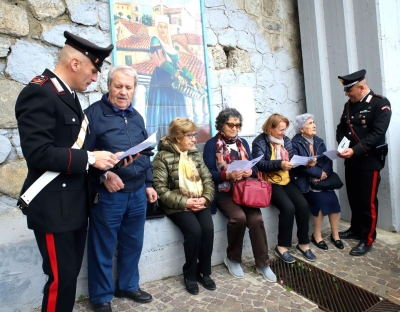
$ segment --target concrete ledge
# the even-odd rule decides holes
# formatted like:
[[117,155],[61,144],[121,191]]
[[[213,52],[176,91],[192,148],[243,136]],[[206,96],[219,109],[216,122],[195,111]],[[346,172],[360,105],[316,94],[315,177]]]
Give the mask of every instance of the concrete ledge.
[[[41,256],[36,245],[33,232],[27,229],[26,220],[19,210],[13,207],[7,207],[9,212],[0,216],[0,227],[3,234],[0,238],[0,311],[28,311],[41,305],[42,289],[46,279],[41,267]],[[181,275],[184,262],[183,236],[178,228],[167,218],[146,220],[145,237],[143,249],[139,266],[141,278],[140,283],[150,282],[172,276]],[[212,265],[221,264],[225,256],[227,243],[226,230],[227,219],[219,212],[213,218],[215,230],[214,247],[212,258]],[[278,227],[277,223],[278,217],[278,212],[273,206],[262,210],[268,241],[270,247],[276,244]],[[88,297],[87,280],[87,259],[85,255],[78,281],[76,297]],[[245,237],[243,251],[243,256],[253,253],[247,231]],[[292,232],[296,234],[296,229]]]

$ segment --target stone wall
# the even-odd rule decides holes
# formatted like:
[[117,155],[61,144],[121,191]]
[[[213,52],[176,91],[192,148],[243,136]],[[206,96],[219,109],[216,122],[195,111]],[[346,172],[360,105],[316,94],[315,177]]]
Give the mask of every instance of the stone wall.
[[[14,111],[15,101],[20,91],[35,75],[39,74],[46,68],[53,69],[57,61],[57,54],[64,42],[63,31],[67,30],[90,40],[101,46],[110,44],[109,3],[105,0],[0,0],[0,197],[0,311],[26,311],[40,305],[41,291],[45,278],[41,270],[41,261],[32,232],[26,229],[26,219],[14,206],[27,171],[20,146]],[[221,87],[225,85],[238,85],[253,86],[255,93],[255,103],[257,116],[256,125],[259,133],[262,124],[271,113],[278,112],[284,114],[291,120],[297,115],[305,111],[305,106],[297,7],[296,0],[205,0],[206,36],[208,51],[212,112],[215,117],[222,105]],[[141,282],[159,279],[167,276],[180,274],[183,262],[182,235],[167,218],[146,221],[146,238],[140,265]],[[78,95],[84,109],[106,92],[106,76],[112,60],[108,58],[97,83],[93,83],[87,92]],[[226,219],[217,213],[214,217],[216,233],[213,264],[221,263],[225,253],[226,243]],[[263,210],[269,244],[275,244],[277,239],[277,211],[273,208]],[[77,296],[87,296],[86,265],[85,259],[78,285]],[[244,254],[252,252],[247,236],[244,248]],[[290,127],[288,136],[295,134]]]

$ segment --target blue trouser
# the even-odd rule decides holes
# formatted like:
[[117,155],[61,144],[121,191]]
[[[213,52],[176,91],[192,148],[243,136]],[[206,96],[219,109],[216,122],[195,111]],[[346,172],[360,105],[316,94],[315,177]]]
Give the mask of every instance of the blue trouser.
[[89,296],[93,305],[105,302],[111,302],[114,294],[114,285],[112,275],[112,271],[115,243],[118,242],[117,247],[117,276],[118,278],[116,288],[122,291],[136,291],[139,287],[139,276],[138,265],[142,249],[147,206],[146,199],[145,186],[134,192],[128,193],[120,192],[114,193],[110,193],[105,189],[100,192],[100,202],[95,206],[91,212],[89,223],[88,244],[88,276]]

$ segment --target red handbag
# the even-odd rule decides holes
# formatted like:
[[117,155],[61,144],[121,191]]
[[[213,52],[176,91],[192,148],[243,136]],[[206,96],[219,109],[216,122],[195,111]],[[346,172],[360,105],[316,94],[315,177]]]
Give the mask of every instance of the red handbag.
[[235,203],[242,206],[253,208],[267,208],[270,204],[272,193],[272,188],[271,183],[263,180],[258,173],[257,178],[247,178],[233,182],[232,198]]

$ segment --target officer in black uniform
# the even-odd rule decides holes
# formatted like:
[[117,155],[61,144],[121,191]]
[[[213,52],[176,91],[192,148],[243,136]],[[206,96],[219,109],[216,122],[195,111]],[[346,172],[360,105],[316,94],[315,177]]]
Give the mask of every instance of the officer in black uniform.
[[112,52],[113,44],[103,49],[88,41],[65,31],[66,43],[60,52],[57,67],[52,71],[47,69],[40,75],[32,79],[19,95],[15,108],[22,149],[28,168],[28,174],[20,194],[38,187],[31,185],[47,171],[60,173],[51,182],[40,182],[42,188],[37,195],[32,198],[20,197],[19,206],[27,216],[28,228],[33,230],[43,261],[43,272],[49,276],[43,291],[42,311],[72,311],[74,305],[77,279],[82,262],[87,230],[88,206],[89,202],[87,180],[87,170],[90,165],[103,170],[111,168],[118,162],[115,154],[105,151],[90,152],[85,150],[83,145],[85,133],[80,131],[84,115],[75,91],[85,91],[92,81],[96,81],[104,59]]
[[352,212],[350,229],[339,233],[340,239],[356,239],[360,240],[357,246],[351,249],[350,255],[361,256],[369,251],[376,237],[376,227],[378,215],[378,201],[377,196],[380,179],[380,171],[384,166],[388,149],[385,143],[385,134],[389,126],[391,115],[391,106],[389,101],[384,97],[375,93],[369,89],[365,78],[366,70],[361,70],[346,76],[339,76],[338,78],[344,86],[345,95],[349,97],[349,101],[345,104],[342,116],[336,132],[336,138],[338,143],[345,137],[350,140],[349,148],[345,149],[339,156],[345,159],[345,179],[349,204]]

